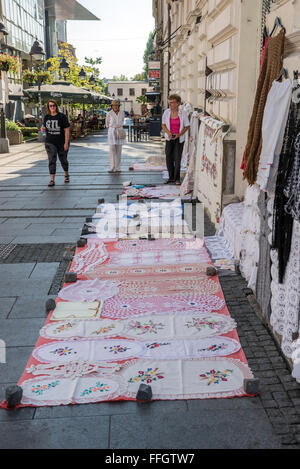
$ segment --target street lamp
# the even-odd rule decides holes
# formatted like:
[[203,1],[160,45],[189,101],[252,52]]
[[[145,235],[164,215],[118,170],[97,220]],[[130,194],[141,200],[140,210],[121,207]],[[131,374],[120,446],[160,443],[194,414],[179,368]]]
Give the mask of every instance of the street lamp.
[[[45,55],[45,53],[43,47],[39,41],[35,40],[31,48],[29,55],[30,55],[32,60],[36,60],[38,70]],[[39,79],[38,81],[38,90],[39,110],[39,114],[38,118],[39,124],[39,133],[38,140],[41,141],[43,140],[42,134],[40,130],[41,129],[42,121],[42,111],[41,90],[41,84]]]
[[82,81],[84,81],[86,78],[86,73],[83,68],[82,68],[79,73],[79,76]]
[[66,82],[66,75],[68,72],[70,68],[69,64],[68,63],[65,58],[63,58],[60,63],[60,64],[59,68],[62,73],[64,75],[64,79]]
[[38,62],[42,61],[45,55],[45,53],[43,49],[43,47],[38,40],[35,40],[32,46],[29,54],[32,58]]

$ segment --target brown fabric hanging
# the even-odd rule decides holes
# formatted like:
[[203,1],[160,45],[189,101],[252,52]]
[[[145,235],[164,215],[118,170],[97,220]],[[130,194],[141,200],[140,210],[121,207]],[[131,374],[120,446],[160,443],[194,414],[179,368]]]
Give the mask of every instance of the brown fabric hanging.
[[283,59],[285,35],[285,31],[282,29],[277,36],[269,38],[262,67],[260,72],[252,114],[249,127],[247,142],[245,153],[245,169],[244,178],[248,180],[249,185],[253,185],[256,181],[260,155],[262,146],[262,128],[263,116],[267,97],[272,85],[273,81],[278,78],[283,66]]

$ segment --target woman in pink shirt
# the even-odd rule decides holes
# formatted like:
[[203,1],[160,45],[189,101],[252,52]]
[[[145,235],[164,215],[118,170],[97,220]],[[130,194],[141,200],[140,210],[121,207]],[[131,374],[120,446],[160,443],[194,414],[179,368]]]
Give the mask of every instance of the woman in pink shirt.
[[175,184],[180,185],[180,170],[182,153],[186,135],[184,135],[189,128],[190,124],[187,114],[183,110],[179,110],[179,106],[181,103],[181,97],[175,94],[169,96],[168,100],[169,102],[169,108],[164,113],[162,117],[162,127],[165,132],[166,145],[165,149],[166,157],[166,161],[169,177],[166,183],[170,183],[175,182]]

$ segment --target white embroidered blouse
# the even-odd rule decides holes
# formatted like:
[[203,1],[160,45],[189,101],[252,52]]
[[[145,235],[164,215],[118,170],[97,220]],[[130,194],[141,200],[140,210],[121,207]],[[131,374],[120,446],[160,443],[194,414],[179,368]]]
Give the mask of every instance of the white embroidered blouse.
[[118,114],[117,114],[112,110],[107,113],[106,118],[106,126],[108,129],[108,144],[111,145],[122,145],[125,143],[125,139],[120,139],[118,138],[117,129],[123,127],[124,123],[125,116],[124,111],[120,110]]

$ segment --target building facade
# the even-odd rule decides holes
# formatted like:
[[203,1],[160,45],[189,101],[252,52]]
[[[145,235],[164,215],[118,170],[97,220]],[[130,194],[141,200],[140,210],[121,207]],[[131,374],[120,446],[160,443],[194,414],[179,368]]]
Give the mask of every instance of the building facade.
[[17,57],[22,65],[19,74],[5,73],[5,79],[1,79],[1,89],[3,90],[1,100],[5,103],[6,113],[9,118],[15,120],[21,120],[24,113],[24,105],[21,99],[23,93],[22,70],[31,66],[30,50],[35,40],[39,41],[45,52],[45,59],[57,55],[60,42],[67,42],[67,20],[87,20],[96,21],[100,20],[75,0],[66,0],[63,2],[56,0],[0,0],[0,13],[8,33],[6,37],[6,46],[1,50]]
[[137,115],[142,115],[141,103],[137,102],[136,98],[140,96],[144,96],[148,92],[153,90],[146,81],[120,81],[108,80],[107,82],[109,95],[114,98],[120,100],[121,104],[121,109],[129,113],[133,111]]
[[229,160],[227,179],[231,188],[224,200],[230,200],[235,196],[242,198],[247,187],[240,168],[247,139],[248,130],[259,72],[263,26],[272,29],[275,17],[279,16],[286,29],[285,66],[290,70],[298,68],[300,45],[299,37],[300,19],[300,5],[298,1],[288,0],[195,0],[153,0],[153,14],[156,24],[156,57],[161,63],[161,90],[163,107],[168,108],[167,97],[170,92],[179,93],[184,103],[190,103],[192,108],[209,113],[214,118],[230,125],[230,131],[224,141],[224,152]]

